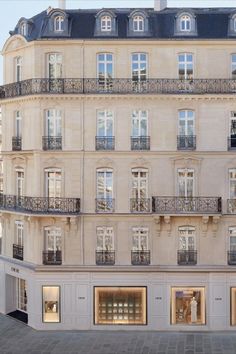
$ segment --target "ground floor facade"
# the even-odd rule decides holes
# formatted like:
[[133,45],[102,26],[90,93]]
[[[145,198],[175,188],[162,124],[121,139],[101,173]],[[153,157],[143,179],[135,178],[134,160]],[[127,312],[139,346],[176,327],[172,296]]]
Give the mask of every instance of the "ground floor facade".
[[36,329],[51,330],[121,330],[148,330],[161,331],[166,330],[175,331],[184,330],[188,331],[229,330],[235,330],[236,322],[236,274],[231,267],[214,269],[187,267],[181,268],[141,267],[137,269],[126,267],[86,267],[82,268],[36,267],[7,259],[0,259],[0,313],[7,314],[17,311],[26,315],[30,326]]

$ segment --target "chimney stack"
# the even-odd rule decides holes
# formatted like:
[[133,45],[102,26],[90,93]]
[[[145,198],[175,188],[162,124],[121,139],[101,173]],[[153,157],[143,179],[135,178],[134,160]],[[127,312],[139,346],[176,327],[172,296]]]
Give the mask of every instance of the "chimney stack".
[[63,9],[63,11],[66,7],[66,0],[58,0],[58,8]]
[[154,10],[156,11],[160,11],[166,8],[167,6],[167,0],[154,0]]

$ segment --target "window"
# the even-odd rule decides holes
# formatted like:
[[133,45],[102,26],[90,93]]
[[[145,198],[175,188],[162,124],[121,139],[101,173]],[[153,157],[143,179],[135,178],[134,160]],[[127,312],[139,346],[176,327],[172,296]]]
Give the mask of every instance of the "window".
[[46,111],[46,135],[50,137],[60,137],[61,135],[61,110],[51,109]]
[[22,279],[18,278],[17,281],[17,309],[24,312],[27,312],[27,292],[26,281]]
[[19,221],[15,221],[15,244],[19,246],[23,246],[24,232],[24,226],[23,222]]
[[62,55],[58,53],[52,53],[48,54],[48,75],[49,79],[58,79],[62,77]]
[[55,16],[54,23],[54,31],[59,32],[64,31],[64,18],[61,16],[57,16],[56,18]]
[[60,287],[58,286],[44,286],[42,287],[43,293],[43,311],[42,318],[43,322],[50,323],[56,323],[60,322]]
[[112,137],[113,135],[113,112],[108,110],[105,110],[101,111],[97,111],[97,136],[102,137]]
[[[18,197],[22,197],[24,194],[24,171],[21,169],[17,169],[16,172],[16,196]],[[18,201],[20,204],[20,199]]]
[[147,308],[146,304],[147,298],[147,291],[146,287],[94,287],[95,305],[95,317],[94,321],[95,325],[101,324],[102,325],[110,324],[119,325],[147,325]]
[[148,250],[148,228],[142,227],[134,227],[132,230],[132,250],[135,251],[141,251]]
[[114,236],[113,227],[107,227],[103,226],[105,227],[97,227],[97,250],[100,251],[109,251],[114,250]]
[[135,110],[137,111],[133,111],[132,116],[132,137],[148,136],[148,115],[147,111],[139,110]]
[[182,53],[178,55],[178,65],[179,75],[179,79],[184,80],[189,80],[193,79],[193,55],[189,53]]
[[143,32],[144,30],[144,18],[141,16],[134,16],[133,19],[133,31],[138,32]]
[[194,170],[190,169],[178,169],[178,193],[179,197],[193,197],[194,193]]
[[45,250],[56,252],[57,251],[61,251],[62,245],[62,241],[61,228],[52,227],[49,227],[45,228]]
[[148,212],[150,209],[150,205],[148,197],[148,171],[143,169],[132,169],[132,192],[131,207],[131,211],[134,212],[144,212],[144,211]]
[[234,287],[232,287],[231,290],[231,326],[235,326],[236,324],[236,288]]
[[109,53],[102,53],[97,55],[97,74],[99,82],[99,85],[106,89],[107,89],[111,88],[112,84],[113,72],[113,55]]
[[[49,170],[45,170],[46,184],[46,196],[50,198],[60,198],[61,196],[62,177],[60,169],[47,169]],[[53,204],[53,199],[52,202]]]
[[231,57],[231,63],[232,75],[232,79],[236,79],[236,54],[232,54]]
[[193,136],[195,132],[194,131],[194,111],[188,110],[182,110],[180,111],[179,112],[179,135],[184,136]]
[[22,36],[26,36],[27,34],[27,25],[24,21],[22,24],[21,22],[20,29],[20,33]]
[[101,31],[111,31],[112,27],[112,20],[110,16],[102,16],[101,21]]
[[22,57],[16,57],[15,60],[15,78],[16,82],[18,82],[22,80]]
[[2,254],[2,224],[0,221],[0,254]]
[[132,56],[132,80],[138,81],[142,81],[147,79],[147,54],[143,53],[133,53]]
[[99,211],[103,211],[112,212],[113,210],[113,171],[110,169],[101,169],[97,170],[97,203],[96,210]]
[[229,172],[229,198],[232,199],[236,199],[236,169],[230,169]]
[[171,324],[194,325],[205,325],[205,287],[187,287],[183,288],[179,287],[173,287],[171,290]]
[[181,31],[191,31],[191,20],[189,16],[187,15],[183,15],[180,20],[180,27]]
[[231,149],[236,149],[236,112],[231,112],[229,132],[229,139],[228,148]]
[[179,227],[179,250],[186,251],[191,251],[195,250],[195,227],[185,226],[183,227]]
[[18,139],[19,138],[22,136],[22,119],[20,111],[16,111],[15,114],[15,135]]

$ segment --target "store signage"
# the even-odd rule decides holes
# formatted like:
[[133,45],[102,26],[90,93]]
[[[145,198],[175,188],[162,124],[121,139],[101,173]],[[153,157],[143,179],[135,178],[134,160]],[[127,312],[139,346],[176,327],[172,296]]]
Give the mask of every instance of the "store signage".
[[221,301],[223,299],[219,297],[217,297],[216,299],[215,297],[215,301]]
[[154,299],[158,300],[162,300],[162,297],[157,297]]
[[85,297],[80,297],[77,299],[84,300],[85,300]]

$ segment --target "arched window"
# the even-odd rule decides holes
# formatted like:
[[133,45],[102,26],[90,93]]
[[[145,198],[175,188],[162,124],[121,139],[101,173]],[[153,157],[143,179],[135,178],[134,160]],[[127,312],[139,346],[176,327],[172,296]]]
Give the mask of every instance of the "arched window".
[[180,20],[180,30],[183,31],[191,31],[191,21],[190,16],[186,15],[183,15]]
[[57,16],[56,18],[55,16],[54,23],[54,30],[58,32],[63,31],[64,29],[64,20],[63,16]]
[[112,21],[111,16],[103,16],[101,19],[101,31],[111,31],[112,27]]
[[26,36],[27,32],[27,25],[24,21],[22,24],[21,22],[20,29],[20,33],[22,36]]
[[136,32],[140,32],[144,31],[144,18],[142,16],[138,15],[139,16],[135,16],[133,19],[133,30]]

